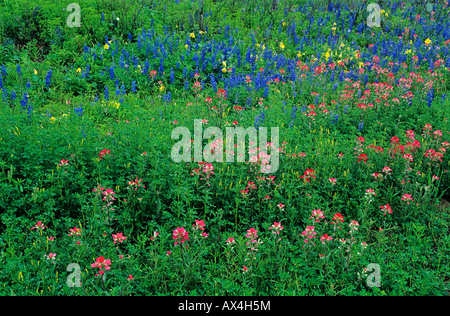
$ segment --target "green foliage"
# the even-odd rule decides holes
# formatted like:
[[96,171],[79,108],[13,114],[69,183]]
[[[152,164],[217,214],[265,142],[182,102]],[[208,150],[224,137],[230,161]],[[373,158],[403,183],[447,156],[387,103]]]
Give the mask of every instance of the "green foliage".
[[[399,295],[449,295],[450,212],[449,207],[449,110],[450,72],[441,63],[430,73],[428,63],[422,62],[414,71],[416,81],[408,82],[417,52],[413,44],[400,54],[407,56],[408,69],[399,66],[394,76],[395,56],[378,51],[382,72],[361,61],[373,61],[372,45],[376,40],[421,41],[421,52],[428,53],[423,39],[405,36],[401,40],[389,30],[405,23],[400,12],[383,14],[382,28],[356,32],[368,15],[361,3],[349,3],[342,10],[340,19],[326,9],[329,1],[238,1],[234,0],[164,1],[82,0],[81,28],[66,26],[68,0],[61,3],[16,0],[0,2],[0,70],[2,89],[0,96],[0,274],[2,295]],[[245,162],[174,162],[172,156],[174,127],[186,127],[193,137],[195,119],[203,119],[202,132],[209,127],[279,127],[280,141],[279,171],[264,175],[252,160],[254,153],[245,152]],[[374,262],[381,270],[381,287],[367,285],[372,272],[364,270]],[[200,140],[201,149],[211,152],[216,136]],[[111,260],[111,270],[94,267],[101,258]],[[78,269],[82,287],[67,285]],[[433,43],[440,40],[434,32],[424,33]],[[430,99],[426,85],[433,81],[434,98]],[[447,14],[449,9],[441,8],[435,18]],[[419,22],[410,21],[408,26],[418,29]],[[350,70],[360,78],[353,80],[348,77]],[[413,161],[408,163],[406,153],[413,154]],[[410,103],[406,90],[415,95]],[[250,138],[239,145],[250,146]],[[339,223],[337,214],[341,214],[345,222]],[[116,240],[119,232],[127,239]]]

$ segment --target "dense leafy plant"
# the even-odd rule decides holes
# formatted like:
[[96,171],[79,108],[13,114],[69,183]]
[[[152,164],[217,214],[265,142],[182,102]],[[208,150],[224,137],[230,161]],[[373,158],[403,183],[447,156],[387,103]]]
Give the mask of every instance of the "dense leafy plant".
[[[383,10],[380,28],[368,28],[366,4],[330,1],[241,1],[225,0],[120,1],[83,1],[80,28],[66,26],[68,0],[59,5],[42,1],[1,3],[0,108],[0,232],[1,294],[8,295],[448,295],[449,207],[449,123],[450,40],[448,3],[431,11],[397,1],[379,3]],[[279,151],[279,168],[273,173],[260,173],[267,157],[258,150],[243,150],[244,161],[195,160],[178,162],[173,160],[174,128],[185,127],[190,133],[189,139],[203,152],[216,153],[230,141],[213,134],[195,140],[198,119],[204,136],[211,126],[225,132],[227,128],[279,129],[279,145],[271,139],[257,146]],[[370,286],[370,264],[376,264],[381,270],[380,286]],[[250,136],[234,147],[251,148]]]

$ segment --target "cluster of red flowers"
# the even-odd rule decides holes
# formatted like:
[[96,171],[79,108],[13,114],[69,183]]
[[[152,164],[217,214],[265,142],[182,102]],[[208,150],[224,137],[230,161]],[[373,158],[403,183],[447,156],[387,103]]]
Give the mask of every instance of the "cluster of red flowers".
[[300,176],[300,178],[304,179],[305,184],[306,182],[310,182],[310,178],[316,179],[315,174],[316,172],[312,169],[308,169],[307,167],[307,169],[304,173],[304,175]]

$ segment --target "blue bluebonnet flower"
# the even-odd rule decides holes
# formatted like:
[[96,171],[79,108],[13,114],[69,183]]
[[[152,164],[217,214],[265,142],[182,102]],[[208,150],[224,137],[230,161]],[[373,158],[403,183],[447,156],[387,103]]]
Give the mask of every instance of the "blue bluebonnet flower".
[[28,94],[26,93],[23,94],[23,99],[21,101],[21,105],[23,109],[26,109],[28,104]]
[[250,63],[251,61],[251,56],[250,58],[251,54],[251,49],[252,48],[248,47],[246,55],[245,63],[246,61],[246,63]]
[[45,79],[45,83],[47,88],[50,86],[51,82],[52,75],[52,71],[50,70],[49,70],[46,75]]
[[166,93],[168,94],[163,95],[163,101],[169,103],[171,102],[171,92],[170,91]]
[[109,69],[110,79],[113,80],[115,79],[114,66],[111,66]]
[[104,95],[105,100],[109,101],[109,90],[108,86],[105,86],[105,90]]
[[235,99],[235,104],[238,104],[239,100],[239,97],[238,99],[240,92],[239,94],[239,90],[236,94]]
[[330,116],[332,118],[331,123],[332,124],[333,124],[337,123],[339,118],[339,114],[332,115],[334,114],[332,112]]
[[296,113],[298,109],[298,108],[294,106],[293,108],[292,106],[291,119],[292,120],[291,123],[289,125],[290,128],[292,128],[294,120],[296,119]]
[[5,87],[3,90],[3,101],[6,102],[7,102],[8,95],[7,90]]
[[184,85],[184,89],[187,90],[189,89],[189,82],[187,81],[185,81]]
[[193,60],[196,64],[197,69],[199,66],[199,58],[196,52],[195,52],[193,57],[192,60],[192,62]]
[[175,69],[171,68],[170,75],[170,80],[173,85],[175,82],[174,70]]
[[136,81],[132,81],[131,90],[134,94],[136,91]]
[[146,75],[148,75],[150,69],[150,65],[147,59],[144,64],[143,74]]
[[344,114],[347,114],[348,113],[349,105],[345,105],[344,110]]
[[84,57],[85,61],[87,59],[87,55],[90,51],[90,46],[89,48],[86,44],[86,42],[83,47],[83,52],[85,56]]
[[79,105],[81,106],[74,108],[74,110],[78,117],[79,115],[79,117],[83,116],[83,108],[81,104]]
[[16,94],[14,90],[13,90],[11,94],[11,99],[13,102],[16,98]]
[[19,64],[18,64],[16,68],[16,70],[19,76],[22,76],[21,68]]
[[264,93],[263,97],[266,98],[267,98],[269,91],[269,89],[267,85],[264,89]]
[[102,11],[101,16],[101,21],[104,22],[105,21],[104,17],[104,13]]
[[7,77],[7,71],[5,65],[2,65],[1,70],[2,75],[1,76],[5,81]]
[[26,87],[28,90],[31,86],[31,81],[30,83],[29,79],[27,79]]
[[0,78],[0,89],[3,89],[3,81],[1,75]]
[[215,78],[213,74],[211,74],[210,77],[211,84],[214,91],[217,92],[217,84]]
[[[240,68],[241,66],[241,61],[242,63],[241,59],[242,58],[241,56],[241,52],[239,48],[236,51],[237,63],[237,67]],[[450,58],[449,59],[450,61]]]
[[160,60],[159,73],[161,76],[164,72],[164,64],[163,66],[164,59],[162,58]]
[[358,126],[358,130],[361,131],[362,131],[364,125],[362,121],[361,121]]
[[295,107],[292,107],[291,119],[294,120],[296,119],[296,115],[298,108],[294,106]]
[[260,115],[255,117],[255,121],[254,125],[256,129],[260,129],[259,128],[265,120],[265,116],[264,112],[260,112],[262,113]]
[[81,78],[85,78],[89,76],[90,72],[90,65],[88,64],[86,65],[86,69],[83,73],[82,71]]
[[31,119],[31,114],[33,109],[32,105],[28,105],[27,112],[28,116],[26,117],[29,119]]
[[136,69],[138,65],[139,61],[139,58],[134,55],[131,57],[131,61],[133,64],[133,68]]
[[125,67],[124,60],[124,56],[122,53],[119,59],[119,64],[120,68],[124,69],[123,68]]
[[431,89],[427,94],[427,103],[428,107],[431,107],[432,102],[434,98],[434,89]]

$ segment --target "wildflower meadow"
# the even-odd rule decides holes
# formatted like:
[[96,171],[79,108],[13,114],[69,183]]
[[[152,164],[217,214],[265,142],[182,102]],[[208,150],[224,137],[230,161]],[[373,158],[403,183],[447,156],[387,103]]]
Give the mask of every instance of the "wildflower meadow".
[[[0,295],[5,296],[268,296],[448,296],[450,292],[450,3],[444,0],[238,0],[72,0],[50,1],[0,0]],[[191,309],[188,302],[174,308]],[[261,302],[252,309],[268,307]]]

